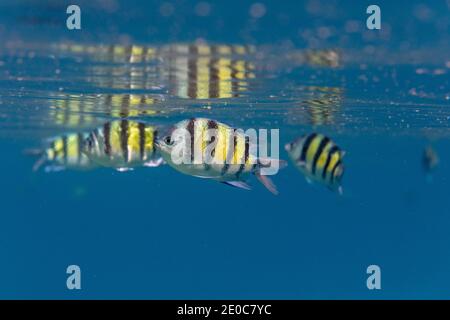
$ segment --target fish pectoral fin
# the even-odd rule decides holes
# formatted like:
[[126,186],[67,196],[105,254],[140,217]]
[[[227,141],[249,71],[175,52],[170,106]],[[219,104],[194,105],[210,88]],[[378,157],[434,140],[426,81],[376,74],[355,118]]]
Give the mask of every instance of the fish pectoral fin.
[[216,177],[206,176],[196,175],[192,175],[193,177],[207,179],[216,179]]
[[337,190],[340,196],[344,195],[343,194],[343,187],[341,186],[339,186]]
[[220,182],[230,186],[247,190],[251,190],[251,187],[246,183],[242,181],[222,181]]
[[155,160],[151,160],[144,163],[144,166],[147,167],[157,167],[163,164],[165,164],[165,161],[161,158],[159,158]]
[[305,181],[306,180],[308,184],[313,184],[313,182],[311,178],[307,177],[305,177]]
[[269,177],[265,175],[263,175],[259,172],[258,172],[254,174],[260,182],[272,193],[275,195],[278,195],[278,191],[275,185]]

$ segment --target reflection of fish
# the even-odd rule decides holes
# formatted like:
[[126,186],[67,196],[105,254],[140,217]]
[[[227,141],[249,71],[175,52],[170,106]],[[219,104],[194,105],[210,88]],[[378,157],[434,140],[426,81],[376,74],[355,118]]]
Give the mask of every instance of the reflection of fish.
[[145,115],[154,115],[164,112],[155,106],[163,99],[157,96],[137,94],[120,94],[90,95],[67,95],[59,96],[51,100],[52,104],[50,111],[50,116],[53,120],[55,124],[67,127],[76,128],[95,125],[98,121],[93,113],[101,113],[113,117],[121,118]]
[[[210,119],[194,118],[177,123],[171,135],[165,137],[158,142],[164,160],[174,168],[183,173],[194,176],[213,179],[240,188],[251,189],[243,180],[250,174],[254,174],[267,189],[276,195],[277,190],[269,178],[261,173],[262,169],[268,167],[276,162],[279,167],[285,165],[281,160],[258,158],[251,145],[250,137],[245,135],[243,131],[232,128],[225,124]],[[187,134],[187,138],[181,134]],[[178,131],[178,135],[174,134]]]
[[247,88],[249,79],[255,78],[253,63],[242,57],[254,51],[249,47],[245,46],[231,45],[174,45],[169,47],[167,60],[168,80],[171,86],[170,92],[175,95],[182,98],[203,99],[240,97]]
[[[170,93],[180,98],[205,99],[241,97],[248,89],[249,80],[255,78],[255,66],[250,60],[251,55],[255,55],[255,47],[246,45],[231,45],[219,44],[215,45],[201,44],[171,44],[158,47],[149,47],[133,45],[127,46],[120,45],[104,46],[86,46],[73,44],[57,46],[57,50],[79,55],[86,55],[98,61],[113,62],[115,64],[98,64],[90,67],[91,75],[90,80],[102,87],[121,89],[154,89],[162,84],[168,84]],[[127,62],[127,64],[119,64],[119,62]]]
[[344,166],[342,160],[344,153],[331,139],[321,134],[312,133],[298,138],[296,141],[286,144],[285,148],[292,160],[304,175],[309,182],[313,180],[325,185],[332,190],[336,190],[342,195],[341,179],[344,172]]
[[432,146],[427,146],[424,151],[423,153],[422,164],[425,172],[426,172],[428,180],[430,181],[432,177],[431,176],[432,171],[436,168],[439,162],[439,160],[438,156],[436,152],[433,148]]
[[306,51],[305,56],[306,56],[306,60],[309,64],[324,67],[330,67],[334,68],[339,66],[340,62],[340,55],[338,51],[333,49],[324,49],[326,50],[320,49],[322,50],[310,50]]
[[337,123],[343,97],[343,89],[338,87],[310,86],[305,87],[300,87],[299,90],[301,99],[298,103],[299,107],[290,109],[288,114],[287,121],[292,124],[307,123],[317,126],[332,124]]
[[94,168],[95,166],[82,152],[83,142],[87,135],[86,133],[75,133],[71,134],[66,134],[50,140],[50,146],[43,150],[27,150],[26,153],[31,154],[39,155],[40,157],[34,165],[32,170],[37,171],[45,162],[50,164],[44,168],[47,171],[57,171],[65,169],[86,170]]
[[339,106],[339,100],[334,95],[330,95],[322,94],[320,97],[313,99],[302,101],[306,106],[308,114],[309,114],[310,120],[313,125],[319,125],[330,124],[334,123],[334,116]]
[[89,45],[67,44],[60,44],[56,46],[57,51],[68,52],[74,54],[85,54],[94,58],[95,60],[103,62],[127,62],[134,63],[149,62],[155,59],[156,49],[157,48],[137,45]]
[[162,160],[155,148],[155,142],[158,133],[156,128],[141,122],[126,120],[119,120],[117,121],[109,122],[91,132],[84,142],[83,152],[88,156],[90,160],[103,166],[112,167],[122,171],[130,169],[137,166],[157,166],[161,164]]

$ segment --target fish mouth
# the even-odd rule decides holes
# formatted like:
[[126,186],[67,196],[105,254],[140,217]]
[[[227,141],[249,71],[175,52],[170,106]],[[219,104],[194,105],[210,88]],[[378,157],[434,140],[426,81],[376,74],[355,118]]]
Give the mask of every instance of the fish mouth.
[[287,152],[291,151],[292,147],[292,143],[288,143],[286,144],[285,144],[284,148]]

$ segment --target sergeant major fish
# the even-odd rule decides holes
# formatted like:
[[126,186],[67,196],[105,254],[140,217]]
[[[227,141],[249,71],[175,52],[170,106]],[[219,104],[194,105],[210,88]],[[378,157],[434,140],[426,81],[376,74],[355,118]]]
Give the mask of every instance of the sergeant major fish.
[[[279,168],[284,166],[285,162],[281,160],[270,158],[258,158],[251,149],[249,136],[245,135],[243,131],[232,128],[225,124],[210,119],[200,118],[193,118],[188,120],[184,120],[176,124],[171,134],[158,141],[158,145],[161,151],[162,156],[167,163],[175,169],[185,174],[203,178],[209,178],[232,186],[249,190],[251,188],[245,181],[250,174],[254,174],[263,185],[274,194],[278,193],[277,189],[267,175],[262,174],[262,169],[276,164]],[[186,162],[182,162],[174,161],[173,155],[181,150],[189,150],[190,161]],[[177,128],[189,133],[190,139],[180,139],[173,133]],[[210,162],[204,161],[195,162],[195,154],[200,154],[203,160],[210,156]],[[215,130],[215,134],[210,133]]]
[[341,180],[344,172],[343,157],[345,153],[329,138],[321,134],[313,133],[301,137],[294,141],[285,145],[285,148],[291,159],[297,167],[305,176],[308,182],[316,181],[326,186],[333,191],[338,191],[341,195],[343,191],[341,184]]
[[33,167],[33,171],[37,171],[43,165],[47,163],[48,165],[44,167],[46,172],[55,171],[60,171],[65,169],[86,170],[93,169],[96,165],[89,160],[82,152],[83,144],[88,135],[87,133],[68,133],[55,138],[49,139],[49,146],[43,149],[29,150],[25,150],[25,154],[40,156]]
[[138,166],[145,166],[154,167],[159,166],[163,162],[155,147],[155,142],[157,138],[158,132],[156,128],[142,122],[126,120],[119,120],[108,122],[90,133],[84,143],[83,151],[91,161],[103,166],[115,168],[119,171],[126,171]]

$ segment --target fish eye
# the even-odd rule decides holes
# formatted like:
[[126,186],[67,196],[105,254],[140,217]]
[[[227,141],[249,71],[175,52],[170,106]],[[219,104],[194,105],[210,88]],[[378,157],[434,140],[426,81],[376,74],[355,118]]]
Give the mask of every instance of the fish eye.
[[173,141],[172,141],[170,136],[166,136],[164,139],[165,144],[170,145],[174,144],[173,143]]

